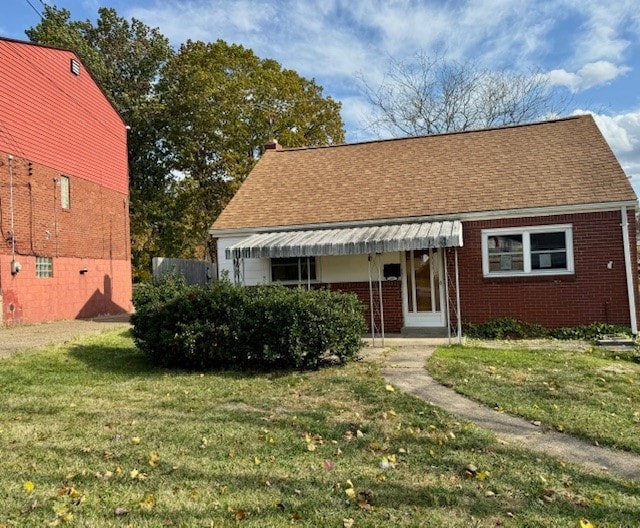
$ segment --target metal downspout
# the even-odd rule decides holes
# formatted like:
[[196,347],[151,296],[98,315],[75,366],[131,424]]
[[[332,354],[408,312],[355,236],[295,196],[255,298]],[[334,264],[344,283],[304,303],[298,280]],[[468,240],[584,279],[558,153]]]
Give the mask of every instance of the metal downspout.
[[622,221],[621,225],[622,229],[624,254],[628,296],[630,321],[632,334],[635,336],[638,332],[637,325],[636,309],[635,292],[631,259],[629,232],[629,227],[626,206],[621,206],[621,211]]

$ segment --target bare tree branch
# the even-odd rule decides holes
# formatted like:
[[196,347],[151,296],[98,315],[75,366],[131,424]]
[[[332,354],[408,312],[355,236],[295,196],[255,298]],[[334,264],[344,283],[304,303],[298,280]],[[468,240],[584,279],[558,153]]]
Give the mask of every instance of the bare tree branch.
[[431,57],[420,52],[410,61],[401,61],[391,58],[388,71],[379,86],[373,87],[366,82],[363,75],[359,75],[361,89],[372,108],[367,125],[375,134],[408,135],[426,135],[525,123],[559,114],[567,108],[568,102],[560,97],[550,86],[546,77],[539,70],[532,70],[525,73],[480,69],[470,62],[460,63],[446,60],[440,56]]

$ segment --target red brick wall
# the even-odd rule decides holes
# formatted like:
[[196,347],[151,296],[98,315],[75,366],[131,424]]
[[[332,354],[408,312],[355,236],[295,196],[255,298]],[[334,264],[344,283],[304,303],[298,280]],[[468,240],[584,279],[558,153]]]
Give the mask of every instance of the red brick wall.
[[[28,160],[15,156],[12,162],[13,190],[13,229],[10,186],[9,161],[6,153],[0,152],[0,292],[3,299],[3,323],[44,321],[64,318],[89,317],[106,313],[118,313],[131,310],[131,284],[128,199],[127,195],[60,171],[32,162],[30,174]],[[54,258],[54,278],[35,278],[35,256]],[[61,175],[69,177],[70,209],[61,208],[59,179]],[[12,245],[15,240],[16,258],[24,268],[14,276],[10,273]],[[89,271],[81,276],[79,270],[86,267]]]
[[[461,310],[463,322],[478,323],[500,317],[506,316],[551,327],[573,326],[595,322],[605,322],[626,325],[630,324],[621,224],[621,210],[607,212],[470,222],[463,222],[464,247],[458,249],[459,255]],[[482,270],[481,229],[544,225],[548,224],[571,224],[573,228],[574,260],[575,274],[568,276],[484,278]],[[636,235],[634,211],[629,209],[628,214],[632,263],[636,263]],[[448,251],[448,267],[450,274],[454,273],[453,249]],[[633,266],[635,287],[637,293],[637,278]],[[613,261],[612,269],[607,269],[608,261]],[[455,291],[451,291],[451,298],[455,300]]]
[[[382,292],[384,311],[384,321],[385,333],[400,333],[403,326],[402,299],[402,281],[382,281]],[[333,283],[324,286],[332,290],[348,292],[356,294],[365,307],[365,315],[368,331],[371,332],[370,292],[368,282],[349,282],[345,283]],[[381,327],[378,307],[379,305],[379,296],[376,282],[374,285],[374,305],[375,323],[378,329],[378,331]]]
[[[128,313],[132,310],[131,298],[132,294],[130,262],[125,260],[107,260],[72,258],[58,258],[53,261],[53,278],[41,278],[35,276],[35,256],[16,256],[23,269],[14,276],[9,273],[11,261],[11,255],[0,255],[0,267],[2,271],[2,311],[0,318],[5,325],[79,318],[90,318],[98,315]],[[86,274],[79,273],[82,268],[87,268]]]
[[2,95],[0,102],[3,129],[0,133],[0,150],[52,167],[124,194],[128,193],[127,142],[125,124],[83,65],[78,77],[70,72],[70,61],[77,58],[73,52],[0,39],[0,70],[2,74]]

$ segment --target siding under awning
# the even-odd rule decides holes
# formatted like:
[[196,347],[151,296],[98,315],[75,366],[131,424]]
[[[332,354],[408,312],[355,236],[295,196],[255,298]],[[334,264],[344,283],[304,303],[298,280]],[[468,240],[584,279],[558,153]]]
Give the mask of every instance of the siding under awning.
[[334,229],[271,232],[252,235],[240,242],[226,249],[226,258],[275,258],[382,253],[444,247],[462,247],[462,223],[457,221],[448,221]]

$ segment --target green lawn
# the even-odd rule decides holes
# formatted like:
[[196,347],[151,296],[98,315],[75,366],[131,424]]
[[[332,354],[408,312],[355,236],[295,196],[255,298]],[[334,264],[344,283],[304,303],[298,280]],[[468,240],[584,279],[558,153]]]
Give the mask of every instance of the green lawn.
[[232,526],[274,527],[285,526],[332,527],[440,526],[467,527],[514,526],[579,527],[580,519],[587,519],[596,527],[636,527],[640,510],[640,483],[598,474],[505,445],[471,425],[461,423],[440,410],[385,386],[376,364],[363,362],[314,372],[265,374],[170,372],[152,367],[133,345],[128,333],[110,332],[65,346],[30,352],[0,362],[0,527],[17,526],[217,527]]
[[428,368],[434,377],[459,392],[505,412],[542,422],[542,426],[572,433],[601,444],[640,453],[640,365],[633,360],[633,352],[622,355],[596,348],[586,348],[578,350],[534,350],[523,348],[456,347],[440,347],[429,360]]

